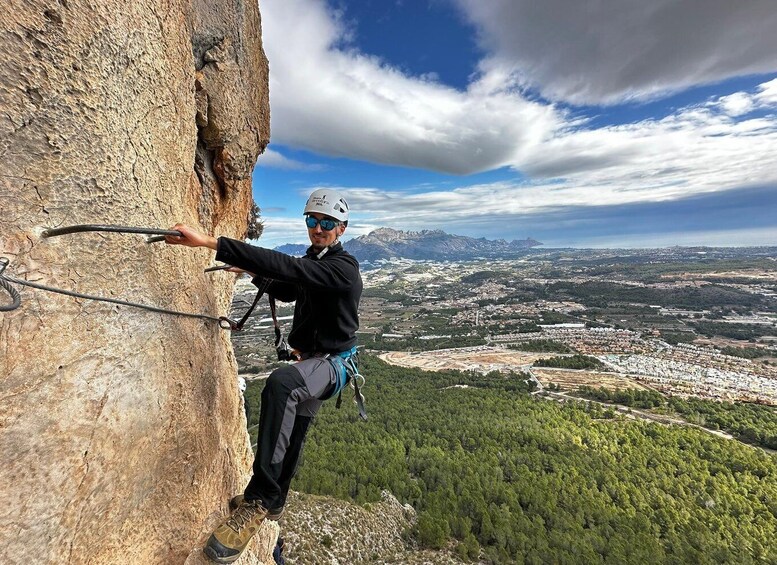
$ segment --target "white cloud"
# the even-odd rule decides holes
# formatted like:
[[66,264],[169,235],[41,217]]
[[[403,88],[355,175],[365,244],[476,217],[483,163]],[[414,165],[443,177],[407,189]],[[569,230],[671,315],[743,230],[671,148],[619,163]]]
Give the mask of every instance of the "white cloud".
[[661,120],[649,120],[626,125],[588,130],[577,130],[556,137],[514,165],[535,178],[564,178],[566,182],[586,186],[610,187],[619,193],[648,195],[659,189],[669,189],[684,194],[731,188],[756,183],[774,182],[777,176],[771,157],[777,150],[777,122],[774,117],[756,118],[739,121],[732,118],[730,100],[747,100],[744,105],[755,108],[751,98],[745,92],[708,107],[702,106],[686,108]]
[[259,157],[257,162],[258,166],[263,167],[291,170],[310,171],[317,171],[324,170],[326,167],[322,165],[305,163],[288,158],[278,152],[271,149],[266,149],[264,153]]
[[[263,234],[256,243],[264,247],[273,248],[288,243],[310,245],[302,214],[297,217],[283,217],[275,216],[263,218],[264,229]],[[382,226],[379,224],[351,220],[343,237],[344,241],[358,236],[367,234]]]
[[510,163],[518,152],[540,142],[561,125],[562,119],[553,107],[527,100],[501,83],[497,84],[485,80],[473,83],[464,93],[426,78],[408,76],[377,58],[365,55],[347,46],[348,29],[323,2],[311,0],[263,0],[262,5],[264,43],[270,62],[270,87],[274,141],[332,155],[462,174],[493,169]]
[[[360,53],[349,44],[349,29],[323,0],[263,0],[262,5],[264,43],[270,60],[273,141],[326,154],[466,175],[506,166],[528,167],[524,172],[546,175],[554,164],[563,163],[569,170],[603,168],[646,147],[637,138],[644,124],[625,132],[584,133],[570,137],[566,134],[580,125],[552,106],[523,98],[515,83],[522,77],[556,99],[610,101],[626,97],[640,97],[737,74],[777,69],[777,33],[759,33],[771,28],[777,13],[771,0],[714,3],[685,0],[570,2],[555,0],[540,3],[527,0],[456,0],[481,29],[481,40],[492,52],[491,58],[482,62],[483,73],[462,92],[425,78],[408,76],[377,58]],[[756,106],[777,102],[777,81],[770,81],[755,95],[741,93],[722,98],[717,103],[730,116],[740,116]],[[302,164],[271,151],[259,161],[266,166],[303,168]],[[589,141],[586,149],[570,147],[583,138]],[[573,154],[558,154],[569,148]]]
[[742,92],[722,97],[720,100],[720,105],[725,113],[731,116],[738,116],[751,111],[754,105],[752,97],[746,93],[740,93]]
[[278,216],[268,216],[262,218],[264,227],[262,236],[257,242],[261,247],[273,248],[286,243],[303,244],[309,244],[307,233],[301,213],[299,217],[293,218]]
[[346,193],[353,210],[373,223],[392,227],[418,229],[432,226],[440,217],[455,223],[480,223],[570,207],[605,206],[676,200],[693,195],[753,186],[777,185],[777,170],[773,165],[773,157],[777,152],[777,121],[773,115],[738,121],[731,115],[731,100],[738,100],[738,107],[763,108],[756,96],[740,93],[708,104],[685,108],[661,120],[647,120],[631,124],[589,130],[581,129],[569,130],[524,153],[513,165],[529,175],[532,181],[479,184],[446,191],[417,191],[412,194],[375,188],[339,188]]
[[711,0],[543,0],[453,0],[479,30],[479,41],[491,55],[480,65],[484,74],[511,75],[522,83],[537,89],[548,99],[580,104],[607,104],[630,99],[644,99],[700,84],[717,82],[732,77],[777,71],[777,11],[774,0],[747,0],[743,1]]
[[[482,72],[465,91],[456,91],[428,77],[410,77],[349,45],[349,28],[320,0],[262,0],[264,44],[270,60],[273,141],[337,156],[464,174],[510,166],[526,175],[529,181],[476,184],[452,190],[438,188],[386,191],[378,187],[343,187],[356,214],[349,235],[377,226],[411,229],[481,225],[569,207],[617,205],[675,200],[698,194],[777,183],[773,157],[777,152],[777,78],[761,85],[753,92],[738,92],[676,111],[663,118],[597,128],[548,104],[524,99],[518,84],[528,82],[552,99],[604,102],[648,96],[730,76],[777,70],[777,13],[772,0],[737,2],[682,0],[576,2],[513,0],[455,0],[479,26],[482,42],[492,55],[480,65]],[[268,218],[264,238],[305,242],[305,231],[298,223],[272,225]],[[303,165],[272,151],[267,158],[277,166]]]
[[759,93],[755,96],[758,102],[766,106],[777,106],[777,79],[759,85]]
[[577,247],[582,245],[593,248],[635,248],[681,246],[703,246],[726,247],[751,246],[773,246],[775,242],[775,232],[773,228],[744,228],[740,229],[691,231],[687,232],[679,231],[645,234],[585,237],[584,241],[556,241],[549,244],[553,246],[564,247],[568,246]]

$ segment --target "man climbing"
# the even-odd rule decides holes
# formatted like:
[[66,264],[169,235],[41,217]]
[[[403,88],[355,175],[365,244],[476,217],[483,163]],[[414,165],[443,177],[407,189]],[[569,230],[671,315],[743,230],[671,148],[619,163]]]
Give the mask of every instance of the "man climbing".
[[297,354],[299,361],[271,372],[262,391],[257,451],[253,466],[253,474],[243,494],[230,500],[231,514],[211,534],[204,551],[216,563],[230,563],[237,560],[264,519],[278,520],[283,512],[291,480],[295,474],[307,430],[323,401],[331,397],[342,384],[340,373],[344,362],[356,352],[357,313],[362,287],[358,261],[344,250],[339,240],[348,225],[349,209],[347,202],[336,190],[318,189],[310,195],[303,212],[311,244],[304,257],[298,258],[224,237],[214,238],[181,224],[174,226],[183,235],[166,237],[167,243],[196,247],[206,247],[216,251],[216,259],[255,275],[253,282],[258,286],[269,278],[268,295],[285,302],[296,301],[293,320],[288,342]]

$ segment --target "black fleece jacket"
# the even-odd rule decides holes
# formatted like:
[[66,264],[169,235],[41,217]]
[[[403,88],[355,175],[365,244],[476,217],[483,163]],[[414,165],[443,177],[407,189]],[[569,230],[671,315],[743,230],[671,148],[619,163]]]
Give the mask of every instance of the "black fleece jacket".
[[288,338],[289,345],[302,353],[334,353],[348,350],[356,345],[356,332],[359,326],[358,308],[363,286],[357,260],[343,249],[339,242],[331,246],[328,251],[320,260],[311,246],[304,257],[299,258],[275,251],[254,246],[230,238],[219,237],[215,259],[257,274],[253,284],[258,284],[260,277],[273,279],[267,294],[285,302],[296,300],[293,322]]

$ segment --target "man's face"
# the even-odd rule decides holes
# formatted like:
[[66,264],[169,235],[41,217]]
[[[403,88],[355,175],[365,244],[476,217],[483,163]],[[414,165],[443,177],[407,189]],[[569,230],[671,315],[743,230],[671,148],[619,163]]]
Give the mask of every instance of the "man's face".
[[[318,224],[313,228],[308,228],[308,233],[313,249],[320,250],[334,243],[344,232],[346,228],[341,222],[331,230],[327,231],[322,229],[320,224]],[[323,214],[317,213],[311,213],[307,215],[320,220],[330,217]]]

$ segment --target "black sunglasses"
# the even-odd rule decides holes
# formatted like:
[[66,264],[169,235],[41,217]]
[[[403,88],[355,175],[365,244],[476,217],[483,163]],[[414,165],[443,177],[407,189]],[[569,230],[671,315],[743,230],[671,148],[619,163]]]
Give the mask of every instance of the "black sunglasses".
[[318,225],[320,225],[322,230],[326,231],[330,231],[340,224],[340,222],[332,219],[326,218],[319,220],[312,216],[306,216],[305,220],[306,226],[310,229],[314,229]]

